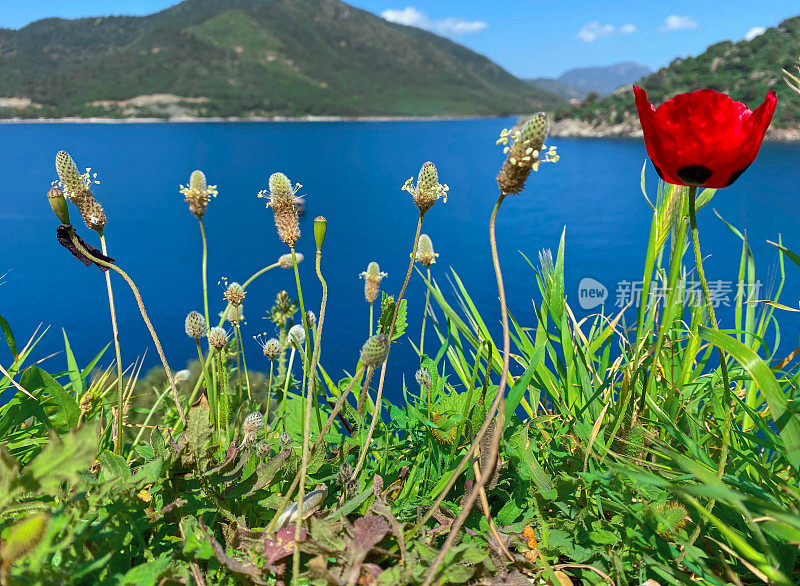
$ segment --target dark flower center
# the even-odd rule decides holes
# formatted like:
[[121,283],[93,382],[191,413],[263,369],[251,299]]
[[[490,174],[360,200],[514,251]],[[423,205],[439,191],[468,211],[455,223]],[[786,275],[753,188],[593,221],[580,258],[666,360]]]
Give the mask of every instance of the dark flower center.
[[677,169],[677,175],[685,184],[692,185],[701,186],[706,183],[713,173],[709,168],[701,165],[691,165]]
[[743,168],[733,173],[729,179],[726,184],[726,187],[731,185],[732,184],[746,171],[749,166],[750,165],[748,165]]

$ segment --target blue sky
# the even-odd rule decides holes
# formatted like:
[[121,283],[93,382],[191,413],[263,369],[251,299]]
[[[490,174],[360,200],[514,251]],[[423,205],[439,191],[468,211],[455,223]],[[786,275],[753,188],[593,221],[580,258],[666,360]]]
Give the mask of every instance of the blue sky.
[[[489,57],[513,73],[523,77],[553,77],[572,67],[609,64],[625,60],[635,60],[656,69],[667,64],[676,57],[699,54],[708,45],[725,39],[738,40],[800,13],[797,0],[774,0],[755,5],[751,0],[638,1],[554,0],[545,3],[533,0],[353,0],[349,3],[398,22],[422,27],[451,38]],[[73,0],[69,2],[55,2],[51,0],[28,0],[21,2],[2,0],[5,5],[0,12],[0,27],[19,28],[32,21],[49,16],[72,17],[118,14],[147,14],[170,6],[177,0]]]

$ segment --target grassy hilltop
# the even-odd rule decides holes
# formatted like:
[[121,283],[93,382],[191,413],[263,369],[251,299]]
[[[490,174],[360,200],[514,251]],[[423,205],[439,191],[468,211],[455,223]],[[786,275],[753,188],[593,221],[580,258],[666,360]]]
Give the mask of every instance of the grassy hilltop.
[[187,0],[164,11],[144,17],[109,17],[68,20],[52,18],[35,22],[19,30],[0,29],[0,115],[44,117],[71,116],[189,116],[416,115],[496,115],[556,107],[563,99],[525,83],[484,57],[456,43],[419,29],[399,25],[335,0]]

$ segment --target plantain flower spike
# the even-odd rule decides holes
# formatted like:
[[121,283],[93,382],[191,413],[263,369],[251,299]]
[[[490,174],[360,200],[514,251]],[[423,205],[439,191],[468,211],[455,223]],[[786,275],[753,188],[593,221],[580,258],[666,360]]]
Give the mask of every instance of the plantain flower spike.
[[201,170],[196,170],[191,173],[188,187],[183,185],[180,186],[180,193],[183,194],[190,210],[198,219],[202,219],[207,209],[208,204],[211,198],[217,196],[218,192],[215,185],[208,186],[205,174]]
[[95,174],[91,174],[91,169],[87,169],[85,173],[81,174],[74,160],[67,152],[62,150],[57,153],[55,160],[56,170],[59,178],[58,183],[64,194],[68,198],[75,204],[86,226],[102,235],[104,227],[107,223],[107,217],[102,207],[96,199],[90,189],[90,184],[97,183]]
[[415,260],[427,268],[436,262],[436,258],[439,254],[434,252],[433,246],[430,237],[426,234],[421,234],[420,236]]
[[554,146],[548,149],[544,144],[548,136],[550,127],[549,119],[546,113],[540,112],[527,119],[519,130],[503,130],[496,144],[505,144],[504,151],[507,157],[496,179],[501,192],[506,195],[519,193],[524,187],[526,181],[532,170],[537,171],[541,162],[557,162],[559,157]]
[[436,202],[441,197],[446,204],[447,198],[447,194],[449,187],[438,182],[438,173],[436,167],[432,162],[429,161],[423,164],[419,172],[416,185],[413,184],[413,177],[407,180],[402,189],[412,194],[414,203],[416,204],[422,214],[426,213]]
[[259,193],[259,197],[269,198],[268,206],[273,209],[276,227],[280,239],[292,249],[300,236],[297,207],[295,205],[295,194],[301,185],[292,186],[291,182],[284,173],[273,173],[269,179],[269,191],[263,191]]
[[207,334],[208,340],[210,345],[219,351],[220,351],[227,345],[228,341],[228,334],[223,328],[219,327],[214,327],[209,330]]
[[325,239],[327,228],[327,219],[323,216],[319,216],[314,219],[314,233],[316,246],[318,252],[321,251]]
[[238,282],[231,282],[224,293],[224,297],[232,306],[237,307],[241,306],[246,294],[246,292]]
[[368,303],[372,304],[375,300],[377,298],[382,280],[388,276],[386,272],[381,272],[378,262],[370,262],[365,272],[360,273],[359,277],[364,279],[364,291],[365,299]]
[[185,330],[187,335],[191,338],[198,339],[205,335],[206,331],[206,322],[203,315],[196,311],[191,311],[187,316],[185,320]]

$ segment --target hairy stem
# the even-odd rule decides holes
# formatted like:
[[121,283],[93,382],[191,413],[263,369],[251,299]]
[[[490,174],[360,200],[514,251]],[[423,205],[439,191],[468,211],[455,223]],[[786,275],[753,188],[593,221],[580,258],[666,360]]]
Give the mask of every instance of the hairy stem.
[[[427,315],[429,306],[430,292],[430,288],[426,288],[425,307],[424,305],[423,318],[421,328],[420,340],[419,349],[419,354],[422,356],[424,353],[424,345],[426,322]],[[427,270],[427,276],[428,282],[430,282],[431,276],[430,268],[428,265]]]
[[187,421],[174,380],[173,374],[168,364],[158,337],[147,314],[142,298],[136,285],[127,273],[114,264],[105,261],[97,258],[90,254],[82,245],[74,233],[71,233],[70,238],[73,244],[82,255],[96,264],[113,270],[122,276],[132,290],[144,322],[152,338],[158,354],[161,360],[173,394],[173,398],[181,421],[185,428]]
[[299,574],[300,555],[299,542],[303,517],[302,511],[308,463],[310,456],[309,445],[312,398],[316,407],[317,421],[321,432],[322,426],[318,402],[316,398],[316,369],[319,359],[321,348],[321,340],[327,301],[327,284],[321,272],[321,251],[317,249],[316,258],[316,273],[322,288],[322,296],[319,317],[315,331],[314,347],[310,366],[308,370],[308,389],[304,417],[304,430],[297,505],[298,515],[294,537],[295,543],[293,559],[293,583],[297,581]]
[[[431,508],[431,514],[442,502],[460,474],[466,467],[473,456],[478,453],[480,443],[490,426],[495,423],[489,455],[484,454],[485,461],[481,477],[476,479],[472,489],[461,506],[461,511],[454,521],[439,553],[432,564],[423,586],[430,586],[436,577],[438,570],[448,551],[452,546],[461,527],[468,516],[487,480],[491,476],[498,457],[499,442],[502,434],[505,412],[504,405],[505,399],[504,394],[508,376],[510,349],[510,338],[505,293],[496,240],[496,220],[497,214],[506,194],[501,192],[490,216],[489,231],[492,259],[497,282],[501,313],[503,336],[502,370],[496,395],[483,423],[470,448],[462,459],[447,485]],[[428,519],[424,517],[412,530],[415,534]]]
[[[363,372],[363,365],[360,365],[351,379],[348,385],[340,395],[334,407],[324,425],[318,437],[310,451],[310,457],[323,445],[324,438],[343,407],[356,381],[360,379]],[[275,524],[291,498],[292,493],[298,485],[300,480],[299,471],[294,479],[292,484],[286,492],[273,517],[264,532],[269,533],[274,529]],[[368,376],[373,371],[372,367],[368,371]]]
[[[408,268],[405,279],[395,302],[391,323],[386,333],[389,337],[390,342],[389,351],[391,350],[391,341],[393,334],[401,303],[412,273],[418,247],[424,213],[420,213],[417,225]],[[369,449],[369,445],[380,413],[381,400],[388,360],[388,353],[386,359],[382,365],[381,371],[374,409],[368,432],[352,477],[356,479]]]
[[[110,274],[107,270],[104,274],[105,278],[111,318],[113,339],[117,366],[117,401],[116,428],[117,434],[115,439],[114,450],[117,455],[121,454],[122,450],[122,440],[124,429],[124,392],[121,351],[119,339],[119,333]],[[108,256],[105,236],[101,232],[100,237],[102,255]]]

